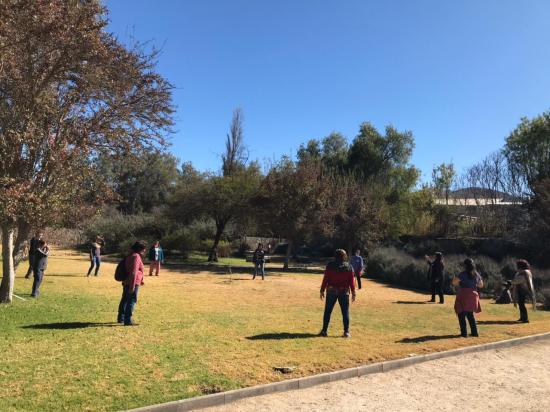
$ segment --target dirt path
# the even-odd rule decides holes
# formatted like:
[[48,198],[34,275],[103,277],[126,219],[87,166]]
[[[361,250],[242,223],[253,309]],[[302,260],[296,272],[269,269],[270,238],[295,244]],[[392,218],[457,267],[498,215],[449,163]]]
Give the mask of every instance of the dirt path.
[[[542,341],[516,347],[463,355],[424,363],[398,370],[326,384],[307,389],[276,394],[247,399],[222,407],[206,409],[211,412],[232,411],[370,411],[420,411],[429,410],[452,411],[462,410],[475,411],[510,411],[514,410],[537,411],[550,411],[550,341]],[[471,376],[464,380],[465,375]]]

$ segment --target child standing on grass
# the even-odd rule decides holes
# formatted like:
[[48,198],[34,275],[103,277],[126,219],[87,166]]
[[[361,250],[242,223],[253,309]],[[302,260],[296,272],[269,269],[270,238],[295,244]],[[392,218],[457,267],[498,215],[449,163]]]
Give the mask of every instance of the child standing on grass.
[[536,310],[536,299],[532,275],[529,263],[524,259],[516,261],[517,271],[512,281],[513,289],[512,295],[515,308],[519,305],[520,315],[518,322],[529,323],[528,314],[525,304],[527,298],[530,298],[532,302],[532,306],[533,310]]
[[49,251],[49,247],[43,239],[38,240],[38,245],[35,251],[33,265],[34,279],[32,289],[31,297],[36,298],[41,294],[39,289],[43,279],[45,271],[47,267]]
[[467,337],[467,331],[466,318],[471,328],[471,336],[475,337],[479,337],[474,313],[480,313],[481,309],[478,289],[483,288],[483,282],[481,277],[476,270],[474,260],[468,257],[464,262],[464,266],[465,270],[457,276],[452,279],[452,284],[459,287],[455,302],[454,308],[459,320],[459,324],[462,337]]
[[155,271],[155,276],[159,276],[161,265],[161,263],[164,263],[164,253],[159,241],[156,241],[153,246],[149,249],[148,258],[150,262],[150,267],[149,276],[152,276]]
[[343,337],[350,338],[349,325],[350,321],[349,312],[349,295],[351,290],[352,298],[354,302],[356,297],[355,289],[354,274],[353,270],[347,261],[347,255],[345,251],[338,248],[335,252],[335,260],[330,262],[326,267],[320,291],[320,297],[322,300],[325,296],[325,289],[327,293],[323,321],[323,327],[318,336],[326,337],[332,311],[337,301],[338,301],[342,314],[344,327],[344,332]]

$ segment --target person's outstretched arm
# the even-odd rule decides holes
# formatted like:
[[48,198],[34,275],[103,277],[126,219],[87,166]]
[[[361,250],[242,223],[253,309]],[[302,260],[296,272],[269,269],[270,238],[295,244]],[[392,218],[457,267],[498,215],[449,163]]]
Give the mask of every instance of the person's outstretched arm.
[[325,295],[325,291],[328,283],[328,271],[326,268],[325,270],[321,286],[320,291],[320,299],[323,299]]

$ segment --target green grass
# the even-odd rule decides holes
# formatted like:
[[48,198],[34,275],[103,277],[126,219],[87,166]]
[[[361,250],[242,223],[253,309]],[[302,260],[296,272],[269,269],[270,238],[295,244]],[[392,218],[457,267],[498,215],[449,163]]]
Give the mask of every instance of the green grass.
[[[141,326],[128,328],[114,324],[121,287],[113,280],[114,264],[104,263],[99,278],[84,278],[88,263],[84,256],[62,256],[58,253],[50,262],[40,298],[0,306],[0,411],[25,410],[55,411],[64,410],[120,410],[251,385],[318,373],[388,359],[403,357],[536,333],[550,331],[550,312],[529,313],[533,322],[527,325],[500,323],[517,319],[518,314],[511,305],[501,306],[483,301],[479,339],[455,339],[458,327],[450,296],[446,305],[416,304],[428,298],[424,295],[368,281],[352,307],[351,340],[341,339],[341,315],[336,307],[328,338],[312,337],[320,330],[323,304],[318,297],[320,275],[290,275],[271,272],[266,281],[250,281],[250,274],[216,275],[197,271],[175,272],[164,271],[160,277],[146,278],[136,309],[136,320]],[[18,295],[28,298],[32,281],[21,278],[27,266],[23,264],[18,271],[15,290]],[[280,375],[272,367],[294,365],[296,370],[291,375]]]
[[252,262],[246,262],[245,258],[227,257],[219,257],[217,262],[208,262],[208,254],[194,251],[190,253],[184,262],[190,264],[197,264],[225,266],[229,265],[234,266],[252,266]]

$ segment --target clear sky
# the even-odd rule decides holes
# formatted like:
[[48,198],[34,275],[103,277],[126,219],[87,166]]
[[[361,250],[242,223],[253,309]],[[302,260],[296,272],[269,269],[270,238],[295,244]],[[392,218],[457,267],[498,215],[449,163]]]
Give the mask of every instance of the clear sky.
[[550,109],[550,1],[546,0],[338,0],[194,0],[107,0],[111,22],[109,29],[125,42],[132,38],[150,41],[164,50],[157,69],[177,87],[174,95],[177,123],[171,149],[182,161],[190,161],[201,170],[217,170],[233,108],[242,107],[245,117],[245,138],[251,158],[265,161],[286,154],[294,155],[300,144],[312,138],[321,138],[333,131],[341,131],[350,141],[355,137],[360,123],[368,120],[381,129],[388,124],[414,133],[416,144],[412,162],[423,171],[424,180],[429,179],[434,164],[452,160],[460,170],[503,146],[505,138],[523,116],[531,117]]

